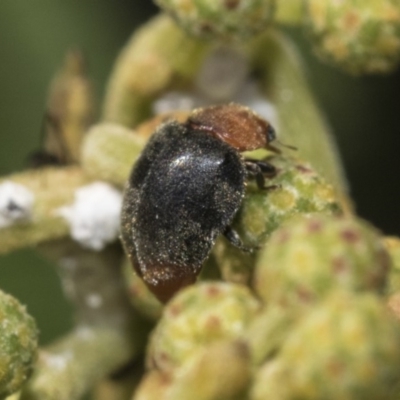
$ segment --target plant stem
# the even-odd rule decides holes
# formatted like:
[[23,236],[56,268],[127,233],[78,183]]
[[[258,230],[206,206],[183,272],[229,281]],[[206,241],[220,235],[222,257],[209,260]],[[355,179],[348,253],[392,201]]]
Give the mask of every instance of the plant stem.
[[303,16],[304,4],[304,0],[276,0],[276,8],[274,17],[274,21],[280,24],[287,25],[298,25],[302,22]]
[[205,51],[211,46],[206,42],[190,38],[165,14],[161,14],[153,19],[142,28],[134,33],[118,58],[109,82],[104,103],[103,114],[103,119],[108,122],[115,122],[128,127],[133,127],[151,115],[150,108],[151,102],[163,91],[168,89],[172,83],[182,85],[189,84],[201,64]]
[[80,168],[76,167],[68,167],[60,169],[48,168],[28,171],[12,175],[8,177],[4,177],[0,182],[9,181],[23,185],[34,194],[35,200],[31,218],[29,221],[17,223],[6,228],[0,229],[0,255],[17,249],[35,245],[46,240],[55,239],[67,236],[69,228],[66,222],[56,213],[59,208],[72,202],[74,198],[74,193],[76,189],[88,183],[89,179],[85,176]]
[[273,31],[269,31],[252,42],[252,50],[253,64],[258,74],[262,88],[277,109],[279,117],[279,135],[285,142],[298,148],[298,155],[309,162],[328,182],[332,183],[344,209],[351,209],[352,205],[348,195],[347,185],[335,143],[310,90],[298,56],[293,46],[285,36]]
[[119,245],[110,246],[101,252],[86,251],[73,242],[66,240],[41,246],[41,251],[49,257],[57,261],[66,297],[75,305],[77,325],[75,329],[63,338],[41,351],[35,372],[24,393],[22,399],[59,400],[71,400],[78,399],[92,387],[99,380],[112,373],[140,355],[144,347],[149,327],[130,307],[124,288],[120,269],[122,257],[122,251]]

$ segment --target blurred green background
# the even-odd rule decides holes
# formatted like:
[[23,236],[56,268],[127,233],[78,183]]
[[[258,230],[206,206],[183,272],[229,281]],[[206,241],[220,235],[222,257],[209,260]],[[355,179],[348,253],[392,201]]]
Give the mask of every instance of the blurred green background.
[[[115,58],[134,28],[154,14],[157,10],[150,0],[67,0],[37,0],[29,2],[25,0],[0,0],[0,175],[24,169],[27,154],[40,147],[40,129],[49,81],[61,63],[67,49],[77,46],[83,49],[88,58],[90,71],[99,105],[104,91],[104,86]],[[300,31],[292,29],[288,32],[297,42],[304,56],[304,62],[309,81],[335,135],[338,143],[351,189],[359,214],[372,222],[386,233],[400,235],[400,192],[399,188],[400,172],[400,71],[384,77],[352,78],[318,61],[311,52]],[[26,250],[0,257],[0,287],[19,298],[36,318],[41,331],[41,343],[47,343],[67,330],[71,323],[71,311],[62,296],[59,282],[55,270],[50,263],[31,250]]]

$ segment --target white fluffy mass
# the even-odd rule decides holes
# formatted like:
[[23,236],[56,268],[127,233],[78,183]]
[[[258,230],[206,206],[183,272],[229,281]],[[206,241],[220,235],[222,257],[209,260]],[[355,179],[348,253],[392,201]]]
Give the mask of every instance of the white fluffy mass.
[[102,250],[107,244],[112,242],[117,239],[119,232],[120,216],[122,201],[122,193],[110,185],[102,182],[96,182],[80,188],[75,193],[75,199],[72,205],[59,209],[59,214],[67,220],[70,226],[72,238],[78,242],[84,247],[98,251]]
[[34,203],[34,194],[24,186],[10,181],[6,181],[0,185],[0,229],[7,227],[19,221],[29,220],[32,214],[32,210]]

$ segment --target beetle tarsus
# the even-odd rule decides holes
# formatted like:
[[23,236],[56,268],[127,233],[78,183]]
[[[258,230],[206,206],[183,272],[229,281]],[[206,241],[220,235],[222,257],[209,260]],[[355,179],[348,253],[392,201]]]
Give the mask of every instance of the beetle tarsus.
[[243,251],[248,253],[252,253],[255,250],[257,250],[257,247],[249,247],[243,244],[243,243],[238,233],[233,229],[229,226],[227,227],[226,227],[223,233],[223,234],[231,244]]
[[271,164],[265,161],[249,159],[246,159],[245,162],[246,169],[249,177],[255,178],[258,188],[264,190],[276,189],[279,186],[275,185],[265,186],[265,178],[272,178],[276,176],[277,172],[276,168]]

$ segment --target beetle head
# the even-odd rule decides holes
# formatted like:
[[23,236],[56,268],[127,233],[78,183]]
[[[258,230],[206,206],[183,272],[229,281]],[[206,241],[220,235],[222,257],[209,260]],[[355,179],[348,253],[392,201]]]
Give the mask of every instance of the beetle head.
[[198,130],[210,134],[235,148],[237,151],[248,151],[267,147],[271,141],[275,140],[275,131],[268,121],[262,118],[247,107],[234,103],[229,104],[213,106],[196,109],[190,114],[187,123],[188,128]]

